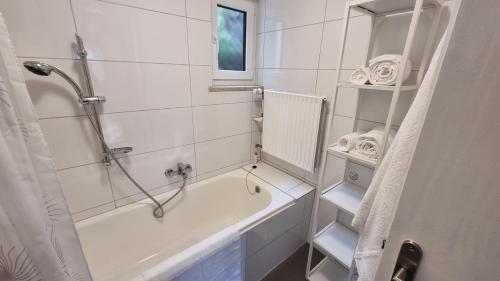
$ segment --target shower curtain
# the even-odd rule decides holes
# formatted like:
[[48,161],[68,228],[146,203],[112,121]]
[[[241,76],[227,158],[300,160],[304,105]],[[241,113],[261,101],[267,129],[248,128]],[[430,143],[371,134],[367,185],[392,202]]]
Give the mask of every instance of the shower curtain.
[[0,281],[83,281],[92,280],[70,215],[68,211],[47,145],[44,139],[25,84],[22,72],[18,64],[3,17],[0,12],[0,184]]

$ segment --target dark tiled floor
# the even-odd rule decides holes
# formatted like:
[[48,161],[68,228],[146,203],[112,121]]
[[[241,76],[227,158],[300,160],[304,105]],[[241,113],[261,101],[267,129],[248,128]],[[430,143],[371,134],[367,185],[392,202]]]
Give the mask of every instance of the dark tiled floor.
[[[300,248],[286,260],[266,276],[262,281],[305,281],[305,271],[307,263],[307,259],[309,246],[306,244]],[[312,262],[312,268],[325,257],[320,253],[314,250]]]

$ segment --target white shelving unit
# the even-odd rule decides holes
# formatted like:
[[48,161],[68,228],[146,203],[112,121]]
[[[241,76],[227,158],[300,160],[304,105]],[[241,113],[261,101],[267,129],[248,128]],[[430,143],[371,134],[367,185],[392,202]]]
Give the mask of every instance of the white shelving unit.
[[[390,106],[387,115],[381,152],[382,158],[386,150],[387,142],[398,100],[401,93],[412,93],[419,89],[432,54],[432,48],[434,44],[439,22],[443,9],[443,5],[446,0],[347,0],[347,4],[344,13],[335,78],[336,84],[336,89],[331,100],[335,101],[339,88],[350,88],[361,89],[366,92],[375,91],[384,91],[392,94]],[[402,55],[401,69],[405,69],[414,42],[416,31],[423,8],[432,6],[436,8],[426,43],[415,83],[410,85],[404,85],[402,75],[397,78],[396,85],[392,86],[366,85],[357,85],[340,81],[348,28],[352,9],[356,9],[361,12],[372,16],[372,24],[375,16],[381,16],[404,13],[411,13],[411,20]],[[331,147],[329,143],[325,142],[322,148],[322,153],[318,189],[324,192],[316,192],[310,227],[309,243],[310,247],[306,273],[306,278],[311,281],[341,281],[356,280],[356,270],[353,258],[358,240],[358,234],[342,224],[342,220],[332,219],[332,222],[318,233],[318,210],[320,200],[332,204],[341,212],[354,215],[359,208],[365,192],[364,188],[354,185],[346,180],[332,187],[325,188],[325,174],[327,155],[332,154],[358,164],[371,168],[376,169],[381,160],[375,161],[356,154],[337,151]],[[312,253],[314,248],[325,254],[326,258],[311,270],[311,263]],[[329,104],[329,117],[326,123],[325,140],[330,139],[330,134],[335,102]],[[371,39],[368,54],[370,54],[374,38]],[[357,126],[357,120],[353,126],[354,131]],[[356,107],[356,117],[359,111]]]
[[366,191],[362,188],[346,181],[345,181],[338,184],[334,187],[323,194],[322,193],[322,198],[330,202],[336,206],[336,207],[341,209],[348,213],[348,214],[353,215],[357,212],[365,192]]

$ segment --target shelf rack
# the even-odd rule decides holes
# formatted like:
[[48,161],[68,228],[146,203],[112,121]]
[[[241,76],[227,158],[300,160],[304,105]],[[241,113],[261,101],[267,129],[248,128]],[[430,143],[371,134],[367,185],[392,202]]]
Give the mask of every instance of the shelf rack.
[[[344,225],[336,219],[318,233],[318,213],[320,200],[330,203],[343,212],[353,215],[357,212],[361,203],[365,190],[345,180],[341,183],[325,189],[325,179],[327,155],[332,154],[353,162],[376,169],[385,154],[389,132],[393,123],[394,115],[400,94],[418,90],[432,55],[432,50],[443,10],[443,5],[447,0],[346,0],[347,4],[344,12],[335,78],[336,86],[331,100],[334,101],[340,88],[353,88],[371,91],[384,91],[392,93],[390,105],[386,118],[383,141],[378,162],[373,160],[364,158],[356,154],[337,151],[325,142],[322,147],[318,190],[325,192],[316,192],[310,226],[308,242],[310,246],[306,272],[306,278],[311,281],[346,281],[355,280],[356,269],[354,265],[353,257],[358,239],[358,234]],[[436,8],[433,20],[423,52],[415,84],[411,85],[403,85],[403,75],[398,76],[395,86],[365,85],[357,85],[340,81],[348,28],[352,8],[372,17],[372,30],[375,16],[383,16],[404,13],[411,13],[411,20],[402,56],[401,69],[405,69],[413,46],[417,28],[423,8],[432,7]],[[327,257],[311,270],[311,263],[312,253],[314,248],[324,253]],[[325,139],[329,140],[335,104],[333,101],[329,106],[329,117],[326,121]],[[373,37],[367,50],[370,55],[373,43]],[[353,131],[357,126],[356,121],[353,126]]]

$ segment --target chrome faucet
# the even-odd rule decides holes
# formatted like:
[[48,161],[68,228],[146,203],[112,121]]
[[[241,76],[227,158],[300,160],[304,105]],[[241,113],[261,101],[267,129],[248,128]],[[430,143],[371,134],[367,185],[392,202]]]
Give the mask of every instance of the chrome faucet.
[[168,177],[172,177],[177,175],[181,175],[185,180],[188,176],[188,174],[192,172],[192,166],[189,164],[187,164],[180,162],[178,163],[177,164],[177,170],[175,171],[172,169],[167,169],[165,172],[165,176]]

